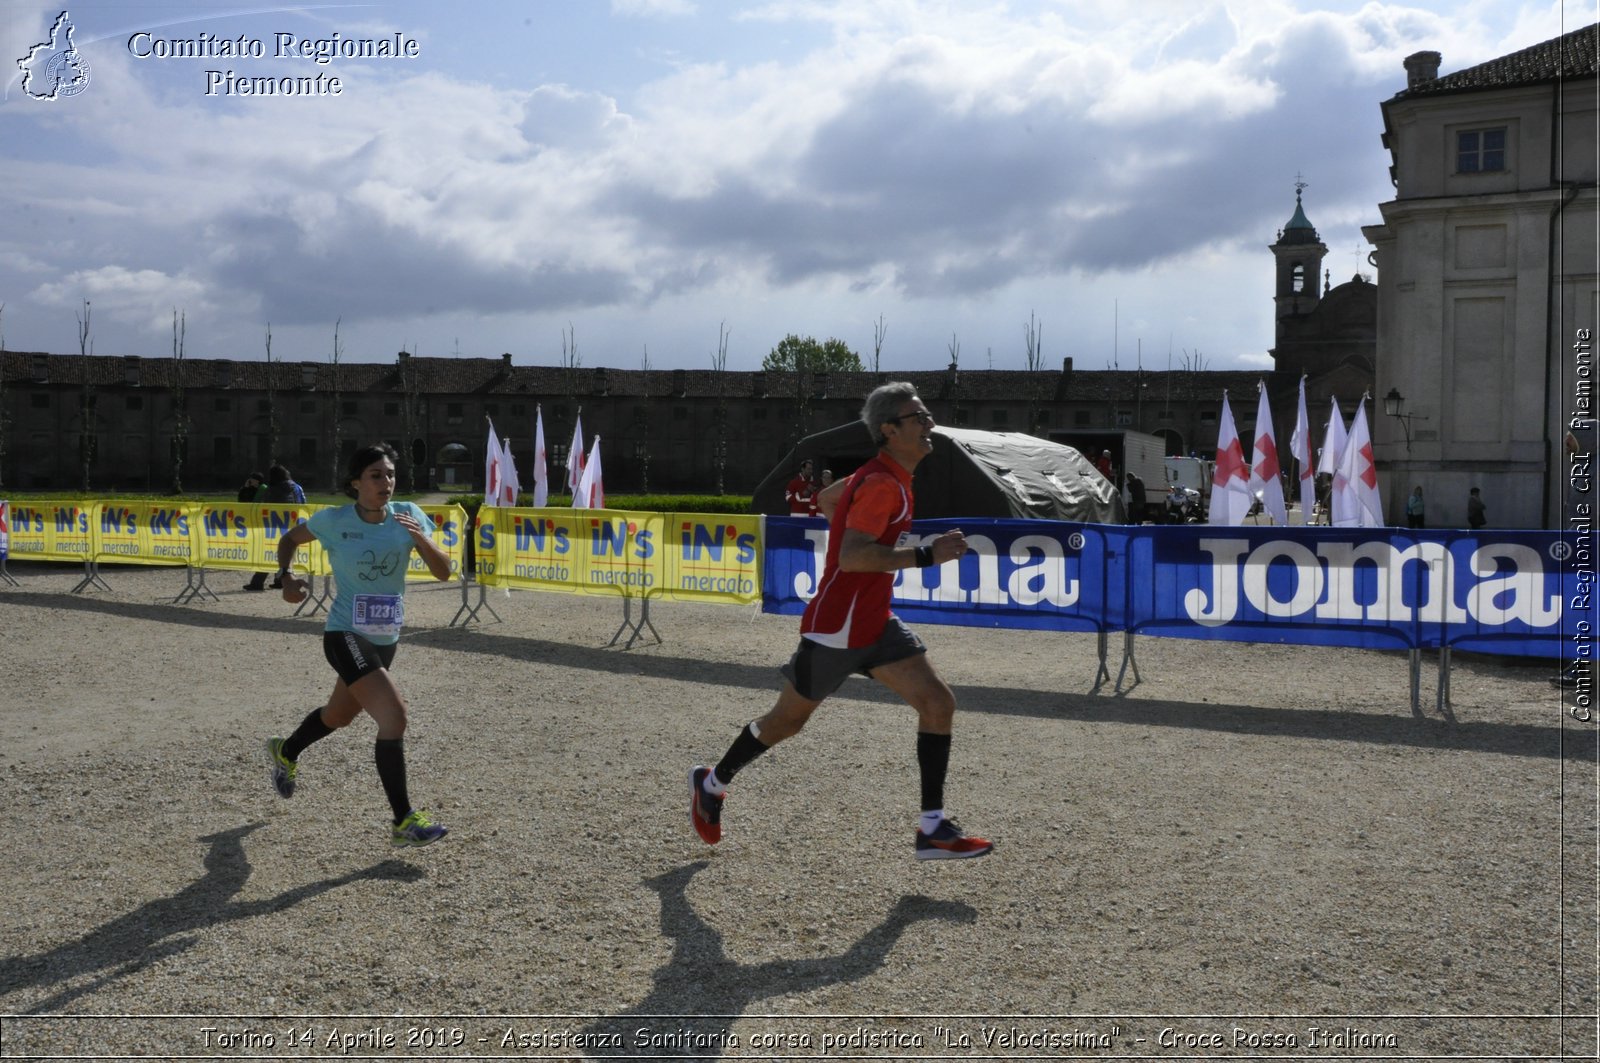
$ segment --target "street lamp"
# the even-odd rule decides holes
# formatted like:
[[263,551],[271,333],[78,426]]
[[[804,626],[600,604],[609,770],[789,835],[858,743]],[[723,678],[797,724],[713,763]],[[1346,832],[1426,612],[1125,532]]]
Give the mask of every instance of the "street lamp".
[[1414,419],[1428,420],[1427,416],[1403,413],[1405,398],[1394,386],[1383,398],[1385,413],[1401,423],[1408,453],[1411,448],[1411,438],[1410,421]]

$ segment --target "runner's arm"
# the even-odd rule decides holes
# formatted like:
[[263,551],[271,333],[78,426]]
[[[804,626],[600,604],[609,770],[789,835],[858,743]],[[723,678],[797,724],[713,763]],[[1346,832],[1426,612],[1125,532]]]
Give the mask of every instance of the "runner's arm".
[[[846,528],[839,555],[839,569],[851,572],[890,572],[919,566],[918,550],[923,548],[914,546],[896,547],[880,543],[868,532]],[[934,564],[940,564],[959,557],[967,551],[964,535],[959,529],[952,529],[935,538],[928,546]]]
[[395,520],[410,533],[413,545],[436,580],[441,581],[448,581],[451,577],[450,563],[448,557],[432,539],[410,513],[396,511]]

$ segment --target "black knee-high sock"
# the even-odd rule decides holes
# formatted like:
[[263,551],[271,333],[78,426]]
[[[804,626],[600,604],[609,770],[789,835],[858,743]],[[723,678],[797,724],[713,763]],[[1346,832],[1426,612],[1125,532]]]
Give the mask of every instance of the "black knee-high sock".
[[308,714],[294,732],[286,739],[282,748],[283,756],[292,761],[296,761],[307,746],[333,733],[334,729],[327,726],[321,718],[322,708],[318,707]]
[[743,728],[723,758],[715,767],[716,779],[725,785],[731,782],[737,772],[771,747],[763,743],[752,733],[753,723]]
[[923,811],[938,810],[944,808],[944,785],[947,772],[951,745],[951,735],[919,732],[917,734],[916,751],[921,780],[921,799]]
[[392,808],[394,824],[399,825],[412,810],[407,791],[406,770],[402,738],[392,739],[377,739],[375,743],[375,759],[379,777]]

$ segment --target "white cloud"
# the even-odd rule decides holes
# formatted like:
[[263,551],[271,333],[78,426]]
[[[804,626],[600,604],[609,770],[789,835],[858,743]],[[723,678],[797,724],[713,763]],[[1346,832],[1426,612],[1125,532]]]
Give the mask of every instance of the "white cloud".
[[[1478,62],[1499,47],[1481,4],[1455,20],[1434,9],[1371,3],[1352,11],[1303,11],[1261,0],[1209,5],[1153,0],[1133,20],[1087,1],[1036,6],[1030,14],[996,6],[863,0],[849,3],[775,3],[739,13],[737,26],[825,25],[832,35],[809,51],[723,54],[683,61],[638,84],[494,84],[415,65],[340,65],[347,88],[339,99],[235,102],[201,97],[194,65],[165,80],[112,47],[95,62],[95,90],[55,110],[12,111],[41,135],[0,165],[0,207],[13,222],[0,237],[0,284],[53,311],[91,297],[98,310],[146,331],[176,306],[196,315],[253,314],[288,323],[567,315],[590,307],[645,321],[650,306],[686,308],[694,297],[869,320],[866,303],[895,300],[909,312],[957,315],[1017,292],[1075,289],[1184,269],[1201,255],[1222,255],[1228,269],[1271,268],[1264,247],[1288,216],[1297,172],[1311,182],[1306,209],[1338,251],[1388,193],[1377,105],[1402,86],[1401,57],[1426,46]],[[685,3],[614,3],[618,15],[713,18]],[[1261,294],[1238,328],[1270,344],[1270,297]]]

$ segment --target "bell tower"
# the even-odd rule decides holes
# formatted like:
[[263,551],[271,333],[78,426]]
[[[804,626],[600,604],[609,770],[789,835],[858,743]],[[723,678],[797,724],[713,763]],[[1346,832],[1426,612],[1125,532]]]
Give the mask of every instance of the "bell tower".
[[1308,186],[1296,175],[1296,205],[1292,217],[1278,235],[1277,241],[1270,248],[1276,257],[1276,285],[1274,297],[1280,336],[1284,319],[1308,313],[1317,307],[1321,297],[1322,264],[1328,249],[1304,213],[1301,199],[1303,190]]

